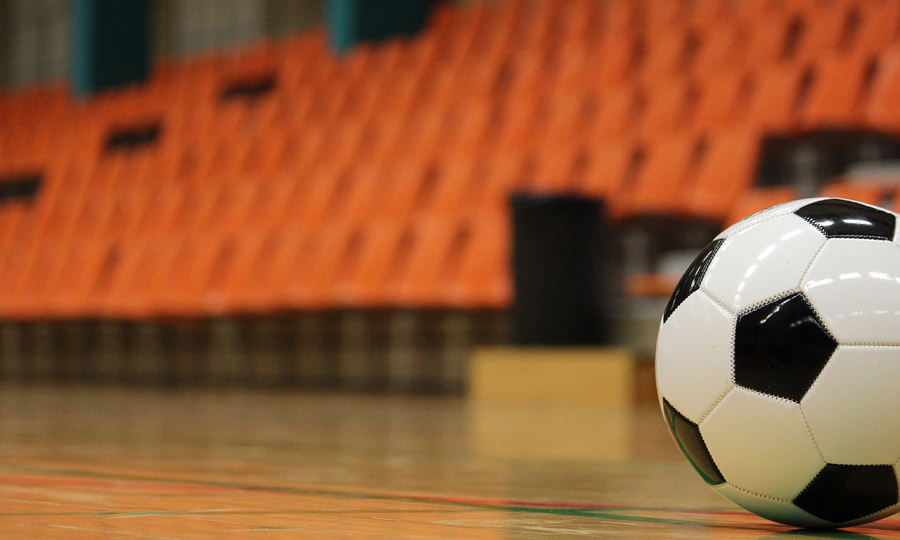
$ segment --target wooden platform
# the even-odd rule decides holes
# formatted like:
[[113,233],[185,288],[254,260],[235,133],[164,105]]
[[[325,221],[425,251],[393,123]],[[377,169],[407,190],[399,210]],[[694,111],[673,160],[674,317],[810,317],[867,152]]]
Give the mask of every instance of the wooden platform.
[[490,347],[476,350],[469,359],[469,391],[472,399],[479,403],[530,403],[543,404],[576,403],[598,405],[633,403],[636,390],[636,362],[629,350],[613,348],[551,348],[529,347]]
[[[607,538],[778,538],[788,529],[746,514],[708,489],[674,449],[654,404],[616,408],[592,404],[546,411],[501,409],[483,410],[464,399],[264,393],[237,391],[169,391],[31,386],[0,388],[0,538],[182,538],[389,538],[394,539]],[[504,448],[502,435],[485,447],[481,424],[472,421],[479,414],[481,423],[493,418],[500,434],[513,419],[522,427],[533,421],[533,440],[511,438]],[[900,521],[894,518],[852,530],[857,534],[825,535],[843,538],[900,538]],[[566,418],[595,418],[598,426],[616,425],[620,431],[599,429],[591,445],[581,445],[578,433],[567,433]],[[555,421],[552,440],[539,436]],[[613,450],[599,450],[606,439]]]

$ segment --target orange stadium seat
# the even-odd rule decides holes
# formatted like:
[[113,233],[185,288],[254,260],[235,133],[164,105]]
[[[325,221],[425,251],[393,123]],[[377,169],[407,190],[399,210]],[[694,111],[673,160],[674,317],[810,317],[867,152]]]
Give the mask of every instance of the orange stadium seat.
[[7,253],[13,250],[21,249],[17,242],[22,223],[30,209],[23,203],[9,203],[4,205],[0,211],[0,253]]
[[734,8],[733,14],[734,18],[751,27],[757,26],[769,17],[785,15],[786,2],[782,0],[743,0],[738,2],[733,2]]
[[520,153],[509,153],[511,154],[493,156],[486,164],[484,175],[473,206],[491,212],[507,207],[509,195],[521,188],[522,172],[526,162],[526,157]]
[[599,102],[599,110],[589,135],[594,141],[605,140],[615,137],[619,137],[634,131],[641,111],[642,98],[638,89],[632,85],[623,85],[612,87],[601,94]]
[[800,112],[812,81],[812,74],[811,70],[799,64],[790,63],[758,70],[754,78],[753,90],[747,106],[746,121],[748,125],[762,130],[789,131],[796,129],[800,121]]
[[573,90],[571,91],[561,91],[555,95],[547,96],[543,103],[546,110],[546,126],[538,134],[539,145],[552,145],[565,140],[572,141],[573,135],[577,137],[586,132],[593,123],[596,115],[596,96],[583,91]]
[[806,101],[800,114],[804,126],[808,128],[850,127],[862,124],[862,106],[865,102],[877,67],[875,59],[868,55],[837,55],[833,54],[822,57],[816,64],[814,68],[815,75]]
[[303,245],[298,240],[296,231],[285,232],[280,230],[266,235],[259,244],[257,255],[249,260],[244,270],[244,276],[235,278],[233,282],[224,289],[222,299],[223,309],[230,310],[232,306],[242,306],[247,310],[253,312],[273,312],[291,308],[292,306],[287,296],[288,286],[295,270],[292,264],[300,258],[296,255]]
[[129,277],[133,278],[127,282],[123,295],[126,300],[123,311],[130,317],[138,318],[157,317],[165,315],[176,315],[168,306],[169,288],[174,280],[180,280],[191,263],[186,259],[189,255],[189,242],[184,234],[168,238],[155,238],[146,244],[142,254],[139,272]]
[[[703,31],[699,36],[697,47],[690,68],[692,73],[702,79],[715,75],[722,70],[732,70],[736,67],[743,68],[736,60],[742,57],[748,37],[748,32],[736,19],[726,19],[724,20],[713,20],[699,28]],[[701,2],[697,5],[703,5],[709,2]]]
[[[227,287],[234,276],[240,274],[240,270],[251,264],[245,244],[250,235],[236,235],[232,234],[222,237],[218,235],[199,235],[189,237],[186,263],[187,267],[179,278],[179,287],[173,287],[168,292],[166,309],[177,315],[197,316],[206,313],[219,314],[246,310],[244,303],[227,304]],[[241,287],[242,293],[248,286],[244,282]]]
[[717,131],[708,135],[705,153],[684,193],[688,214],[697,217],[721,223],[754,182],[760,150],[761,140],[759,133],[751,129],[732,129],[725,131]]
[[484,162],[475,157],[467,154],[461,155],[448,154],[436,166],[434,183],[422,208],[423,211],[439,216],[447,217],[460,214],[467,208],[474,206],[473,201],[474,195],[483,180]]
[[287,235],[281,231],[267,232],[251,231],[238,236],[236,262],[230,273],[222,278],[218,296],[214,300],[221,312],[228,313],[239,309],[247,313],[270,313],[290,309],[291,303],[286,299],[285,288],[287,281],[284,277],[292,270],[292,261],[296,258],[298,236],[296,232]]
[[900,91],[900,45],[896,45],[886,50],[879,57],[876,71],[871,82],[871,90],[863,112],[865,124],[871,128],[888,131],[900,131],[900,109],[896,105],[896,97]]
[[299,199],[305,194],[306,188],[301,182],[297,182],[293,177],[283,173],[269,179],[261,189],[257,202],[258,207],[253,214],[253,222],[249,228],[254,230],[275,233],[283,229],[290,229],[295,222],[290,219],[296,217],[300,203]]
[[702,0],[704,1],[693,2],[688,17],[689,22],[693,27],[705,29],[703,33],[708,33],[708,30],[733,18],[735,5],[731,0]]
[[110,272],[105,288],[105,294],[100,301],[99,311],[105,316],[123,317],[127,316],[129,305],[134,302],[127,288],[130,282],[147,269],[141,266],[147,240],[146,238],[133,238],[120,243],[118,247],[118,260],[116,266]]
[[42,242],[36,265],[28,270],[19,294],[28,300],[34,311],[33,316],[67,317],[71,314],[77,314],[85,308],[84,304],[92,300],[94,279],[86,279],[85,273],[89,271],[93,263],[101,262],[103,267],[107,266],[109,253],[91,249],[91,241],[97,238],[81,238],[55,242]]
[[639,79],[644,85],[657,83],[662,80],[666,80],[685,74],[690,67],[696,47],[696,37],[692,31],[682,26],[659,27],[661,28],[645,35],[644,50],[637,73]]
[[604,199],[611,208],[617,213],[629,188],[634,182],[643,162],[645,155],[643,147],[633,140],[625,139],[619,139],[606,141],[591,148],[580,185],[576,188],[578,192],[587,196]]
[[836,52],[854,41],[858,26],[859,11],[853,11],[853,4],[846,1],[835,1],[824,3],[812,3],[800,12],[802,28],[802,33],[799,37],[790,60],[803,63],[812,62],[824,54]]
[[[115,245],[100,236],[93,236],[74,240],[68,240],[65,245],[69,246],[68,257],[61,257],[68,271],[62,275],[63,284],[57,291],[53,302],[57,305],[55,316],[67,317],[79,315],[85,312],[97,313],[100,308],[100,302],[96,290],[99,280],[103,275],[104,267],[107,263],[107,257]],[[35,268],[27,270],[28,275],[33,275]],[[29,289],[33,286],[25,284]],[[45,268],[52,267],[48,264]],[[62,256],[62,252],[57,255]]]
[[613,26],[604,33],[599,47],[596,71],[596,80],[604,86],[625,83],[629,76],[637,70],[637,63],[639,59],[641,46],[639,36],[633,33],[624,31],[619,26]]
[[678,131],[691,124],[696,104],[697,94],[695,86],[691,80],[684,78],[672,78],[663,78],[662,82],[658,83],[649,88],[646,93],[639,125],[637,129],[638,136],[644,139],[654,139]]
[[528,185],[530,191],[548,193],[564,193],[573,191],[576,185],[580,184],[585,159],[585,153],[582,147],[576,144],[562,144],[558,143],[553,145],[546,145],[538,151],[535,157],[535,162]]
[[386,293],[386,285],[393,260],[399,248],[403,231],[403,222],[397,220],[377,219],[362,225],[355,236],[348,245],[348,251],[336,277],[335,290],[336,301],[340,306],[355,307],[383,307],[389,304],[389,298]]
[[720,71],[713,75],[702,79],[698,84],[697,96],[692,119],[692,130],[702,132],[729,127],[745,118],[746,109],[753,90],[753,77],[741,70],[733,69]]
[[340,266],[344,263],[348,246],[358,225],[352,226],[339,222],[331,222],[316,230],[306,231],[306,244],[300,256],[307,262],[295,266],[296,275],[291,285],[297,304],[305,308],[319,309],[336,307],[336,280]]
[[852,50],[861,53],[877,53],[896,43],[900,34],[900,3],[886,0],[865,0],[859,3],[860,19],[858,29],[853,36],[853,41],[847,45]]
[[689,8],[688,4],[680,0],[655,0],[647,2],[639,3],[640,14],[646,27],[652,32],[669,29],[680,24],[685,21],[689,12]]
[[501,308],[509,305],[512,294],[512,279],[509,264],[511,257],[511,236],[508,218],[502,214],[479,215],[477,219],[469,219],[468,224],[461,225],[468,228],[468,237],[462,248],[448,292],[448,299],[451,306],[492,309]]
[[35,309],[34,302],[34,295],[28,294],[31,292],[26,285],[33,268],[37,266],[42,254],[48,249],[48,245],[35,243],[27,247],[21,247],[8,254],[5,263],[9,272],[3,276],[5,281],[0,287],[0,292],[3,296],[11,317],[18,318],[32,319],[40,315],[40,311]]
[[[198,304],[199,289],[204,277],[215,262],[215,258],[224,241],[212,231],[204,235],[194,234],[181,234],[174,238],[158,244],[158,259],[150,263],[152,272],[146,283],[146,294],[138,293],[146,310],[154,316],[189,317],[202,313]],[[142,287],[140,283],[131,283],[132,287]]]
[[18,278],[27,256],[26,250],[23,246],[16,249],[8,249],[4,251],[2,258],[2,267],[0,267],[0,310],[6,318],[13,318],[16,316],[15,311],[15,302],[12,296],[14,283]]
[[[578,44],[588,50],[592,50],[598,37],[602,31],[601,11],[603,6],[592,0],[573,0],[565,4],[565,9],[561,10],[560,32],[564,39]],[[515,6],[518,2],[512,1],[505,4],[509,6]],[[506,20],[511,21],[516,19],[506,16]],[[601,29],[601,32],[596,30]]]
[[643,217],[660,214],[665,215],[680,215],[685,211],[684,189],[705,153],[704,137],[689,133],[673,135],[653,141],[648,150],[645,162],[631,186],[627,187],[622,217],[626,219]]
[[604,30],[607,32],[614,31],[633,31],[639,24],[641,20],[641,7],[638,2],[626,0],[611,0],[607,2],[603,2],[602,10],[600,15]]
[[752,24],[748,24],[746,30],[748,37],[747,43],[740,57],[736,61],[742,62],[742,66],[746,69],[753,69],[766,68],[782,60],[792,60],[794,40],[799,39],[797,35],[801,27],[800,16],[793,16],[780,12],[774,12],[761,18]]
[[199,294],[194,300],[202,305],[202,311],[209,313],[231,313],[237,311],[246,312],[268,307],[270,311],[273,307],[257,297],[251,302],[248,297],[256,278],[261,277],[259,261],[267,259],[267,264],[272,265],[265,256],[263,245],[267,239],[266,235],[252,229],[228,235],[211,258],[212,263],[208,266],[205,282],[195,288]]
[[436,307],[446,303],[446,283],[442,283],[440,278],[447,265],[455,265],[456,261],[450,259],[451,250],[461,225],[458,220],[425,219],[413,222],[402,242],[409,244],[398,249],[398,255],[405,255],[405,260],[400,267],[400,259],[394,261],[396,272],[391,280],[391,295],[400,306],[409,306]]
[[278,292],[285,308],[291,307],[316,311],[330,308],[334,305],[328,301],[327,296],[323,291],[316,292],[311,286],[310,278],[318,261],[319,242],[323,239],[320,227],[313,228],[296,230],[292,232],[290,242],[284,245],[284,266],[274,273],[273,279],[274,283],[273,293]]
[[282,225],[287,226],[291,224],[303,228],[320,226],[328,217],[328,213],[332,210],[333,201],[339,198],[346,177],[345,172],[337,168],[326,168],[317,170],[308,171],[306,177],[301,182],[304,189],[301,194],[299,189],[294,192],[295,207],[293,212],[282,216]]

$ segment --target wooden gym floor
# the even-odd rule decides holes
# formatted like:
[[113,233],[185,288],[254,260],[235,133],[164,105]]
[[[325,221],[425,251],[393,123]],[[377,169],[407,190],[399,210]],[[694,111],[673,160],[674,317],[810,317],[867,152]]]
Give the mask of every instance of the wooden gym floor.
[[796,533],[744,513],[710,491],[675,451],[653,403],[625,407],[473,405],[462,398],[321,395],[211,390],[169,391],[96,387],[5,386],[0,391],[0,538],[420,538],[571,538],[594,537],[649,538],[776,538],[783,535],[846,538],[900,538],[900,520],[894,518],[841,533]]

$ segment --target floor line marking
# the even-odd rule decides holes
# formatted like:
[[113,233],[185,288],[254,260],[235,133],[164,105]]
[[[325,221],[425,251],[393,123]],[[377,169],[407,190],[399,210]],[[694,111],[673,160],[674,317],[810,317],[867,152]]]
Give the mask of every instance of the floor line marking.
[[[708,528],[749,529],[767,531],[792,530],[788,527],[760,520],[750,523],[724,523],[630,514],[629,512],[656,512],[669,515],[678,514],[757,518],[748,512],[732,510],[686,508],[680,507],[640,507],[624,505],[588,504],[447,496],[418,494],[388,493],[364,490],[332,489],[251,484],[205,480],[149,477],[138,475],[121,475],[91,471],[61,469],[27,466],[8,466],[0,468],[9,474],[0,477],[0,483],[20,481],[19,474],[32,474],[48,477],[44,479],[31,478],[26,484],[57,486],[63,478],[63,484],[78,486],[91,485],[96,487],[127,488],[132,489],[137,485],[152,486],[158,489],[181,489],[194,492],[205,489],[214,492],[254,492],[327,497],[420,503],[445,504],[480,509],[521,513],[534,513],[672,525],[684,525]],[[900,520],[881,520],[878,527],[859,526],[854,530],[900,531]]]

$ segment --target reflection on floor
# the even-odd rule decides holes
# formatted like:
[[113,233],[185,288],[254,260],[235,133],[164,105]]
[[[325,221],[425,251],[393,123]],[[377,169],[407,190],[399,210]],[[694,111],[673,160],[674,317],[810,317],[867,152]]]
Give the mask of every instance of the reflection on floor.
[[[496,405],[480,411],[462,399],[265,393],[238,391],[162,391],[113,388],[0,387],[0,536],[22,538],[476,538],[480,539],[609,536],[635,538],[776,538],[787,530],[747,514],[710,491],[681,458],[668,438],[656,407],[516,407]],[[841,538],[900,538],[900,520],[887,520],[861,528]]]

